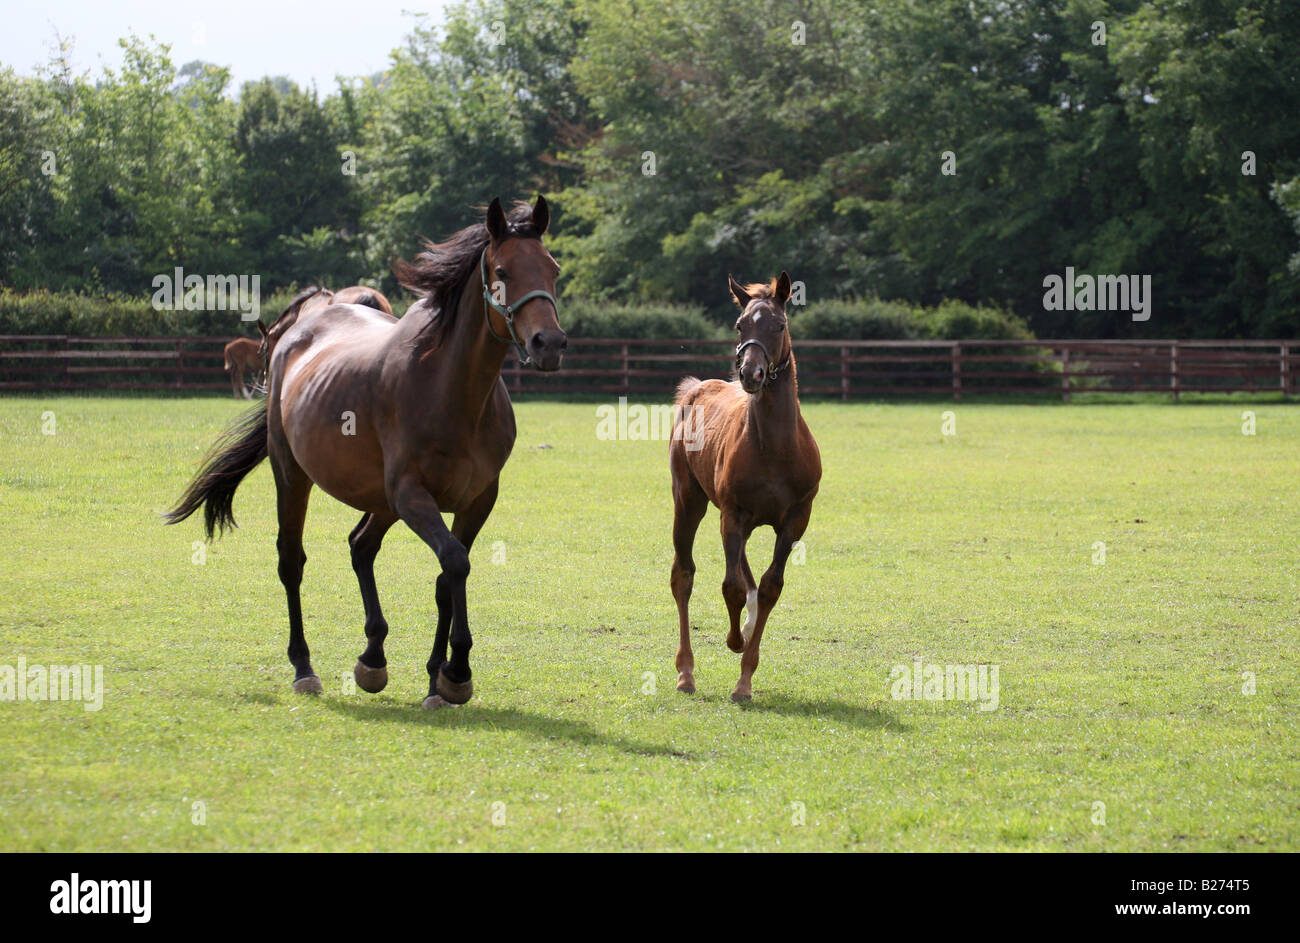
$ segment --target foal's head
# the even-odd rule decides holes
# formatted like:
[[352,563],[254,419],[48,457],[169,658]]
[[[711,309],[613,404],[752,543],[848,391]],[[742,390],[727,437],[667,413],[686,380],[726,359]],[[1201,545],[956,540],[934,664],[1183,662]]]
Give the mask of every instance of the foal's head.
[[781,275],[770,284],[752,284],[744,286],[728,275],[730,292],[742,311],[736,323],[739,340],[736,350],[736,370],[743,389],[749,394],[759,394],[789,367],[791,344],[785,307],[791,293],[791,279],[783,270]]
[[540,194],[529,217],[509,219],[498,198],[488,207],[485,223],[489,239],[484,255],[485,285],[495,306],[488,314],[490,327],[500,336],[508,336],[521,346],[537,370],[555,371],[560,365],[568,340],[557,319],[555,281],[560,267],[540,241],[549,225],[549,207]]

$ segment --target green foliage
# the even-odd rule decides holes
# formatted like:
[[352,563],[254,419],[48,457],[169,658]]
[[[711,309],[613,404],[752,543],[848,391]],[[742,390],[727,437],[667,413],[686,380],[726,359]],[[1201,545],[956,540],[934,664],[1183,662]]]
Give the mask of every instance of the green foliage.
[[[249,84],[233,99],[226,70],[197,61],[176,70],[165,45],[133,36],[123,42],[122,64],[94,77],[74,74],[62,49],[35,80],[0,71],[0,283],[13,287],[138,295],[156,272],[258,273],[270,289],[313,280],[338,285],[369,279],[391,291],[390,262],[475,220],[486,201],[549,194],[554,210],[550,246],[563,265],[561,291],[602,302],[696,305],[720,324],[731,316],[724,275],[755,281],[786,269],[818,299],[878,296],[930,308],[948,300],[1018,312],[1038,336],[1278,336],[1300,332],[1296,180],[1300,180],[1300,21],[1287,0],[1203,0],[1154,4],[1131,0],[903,0],[888,4],[811,5],[795,0],[516,0],[468,0],[447,8],[443,26],[417,25],[379,76],[345,79],[323,99],[280,76]],[[1070,266],[1080,273],[1152,275],[1155,315],[1139,324],[1122,312],[1046,311],[1041,280]],[[852,328],[875,333],[905,331],[883,314],[881,323]],[[984,330],[957,320],[951,330]]]

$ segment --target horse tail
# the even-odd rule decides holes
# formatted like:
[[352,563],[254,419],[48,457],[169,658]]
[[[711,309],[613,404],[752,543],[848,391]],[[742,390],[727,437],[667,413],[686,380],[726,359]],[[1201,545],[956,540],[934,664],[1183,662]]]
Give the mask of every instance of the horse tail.
[[696,377],[692,376],[688,376],[681,380],[676,389],[674,402],[679,405],[683,404],[687,399],[690,393],[700,386],[702,381]]
[[175,507],[164,515],[165,524],[178,524],[203,506],[207,539],[211,539],[228,527],[236,527],[232,506],[234,495],[243,478],[268,455],[267,435],[268,425],[266,400],[261,402],[230,425],[217,440],[207,454],[200,469]]

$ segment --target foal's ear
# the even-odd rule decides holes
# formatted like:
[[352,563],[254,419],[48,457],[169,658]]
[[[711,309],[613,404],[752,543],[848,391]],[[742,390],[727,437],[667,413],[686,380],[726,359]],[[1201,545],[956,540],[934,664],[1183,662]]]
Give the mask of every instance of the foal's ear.
[[532,218],[533,227],[539,237],[544,235],[549,225],[549,207],[543,195],[539,194],[533,209]]
[[264,341],[268,337],[268,333],[267,329],[263,323],[258,319],[256,323],[258,330]]
[[778,304],[784,307],[791,296],[791,280],[787,272],[783,270],[777,280],[775,286],[774,297]]
[[494,199],[488,208],[486,216],[486,227],[494,245],[504,239],[508,233],[508,223],[499,197]]
[[742,285],[735,280],[733,276],[729,273],[728,278],[729,289],[732,296],[738,306],[745,308],[751,300],[751,296],[747,293]]

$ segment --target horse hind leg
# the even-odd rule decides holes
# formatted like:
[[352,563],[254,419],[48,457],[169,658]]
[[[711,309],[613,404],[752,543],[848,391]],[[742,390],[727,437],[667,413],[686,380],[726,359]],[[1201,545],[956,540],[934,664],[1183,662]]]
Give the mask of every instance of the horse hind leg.
[[674,558],[671,571],[670,584],[679,614],[679,646],[674,663],[678,672],[677,690],[688,695],[695,692],[694,663],[690,637],[689,602],[692,593],[695,569],[692,551],[695,535],[708,506],[708,499],[693,479],[683,488],[675,489],[673,534]]
[[753,575],[746,576],[747,565],[743,563],[746,543],[750,529],[740,519],[739,514],[734,511],[723,513],[721,525],[726,569],[722,590],[729,617],[729,631],[725,642],[731,651],[739,653],[745,650],[745,639],[741,632],[740,612],[746,607]]
[[354,667],[354,679],[360,688],[369,693],[378,693],[386,687],[388,680],[383,644],[388,633],[388,625],[382,613],[374,577],[374,561],[381,547],[383,538],[396,520],[394,515],[366,513],[350,535],[349,540],[353,567],[358,579],[365,613],[365,631],[367,645]]
[[752,637],[757,620],[759,607],[758,602],[759,590],[749,565],[745,551],[742,549],[740,561],[740,568],[748,588],[745,602],[746,614],[746,619],[740,630],[744,643],[748,645]]
[[300,588],[306,557],[303,547],[302,537],[312,482],[292,458],[272,450],[271,456],[277,491],[277,509],[279,528],[277,547],[279,560],[278,573],[285,590],[290,624],[288,657],[295,670],[294,691],[301,693],[322,693],[323,687],[310,662],[310,653],[305,639],[301,607]]

